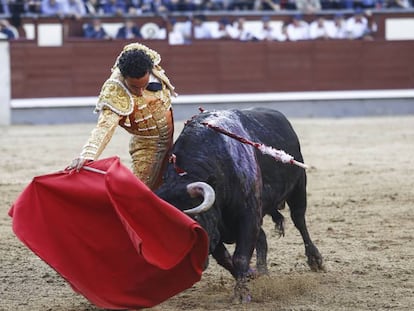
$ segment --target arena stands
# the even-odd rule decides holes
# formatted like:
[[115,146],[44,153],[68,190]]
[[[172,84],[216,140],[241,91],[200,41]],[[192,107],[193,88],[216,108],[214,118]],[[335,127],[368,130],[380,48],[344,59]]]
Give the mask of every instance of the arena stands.
[[[271,0],[255,1],[251,10],[251,1],[238,1],[236,6],[229,6],[233,1],[206,0],[202,11],[195,0],[190,7],[178,1],[173,6],[171,1],[129,1],[123,13],[104,14],[100,8],[103,3],[98,0],[84,0],[85,12],[52,15],[47,16],[41,12],[41,2],[37,0],[22,0],[6,1],[16,6],[5,5],[6,0],[0,0],[0,18],[7,21],[16,28],[17,38],[2,38],[9,41],[9,47],[2,49],[3,53],[10,53],[10,101],[34,98],[75,98],[91,98],[98,94],[100,86],[121,47],[132,40],[139,40],[161,52],[166,69],[174,74],[172,78],[180,95],[215,94],[244,94],[294,92],[321,92],[361,90],[407,90],[414,89],[412,53],[414,46],[414,10],[410,1],[398,1],[398,6],[390,0],[372,1],[329,1],[331,5],[321,2],[321,8],[317,13],[301,12],[296,9],[294,0]],[[301,40],[293,41],[286,30],[293,17],[298,17],[309,26],[316,21],[324,20],[314,26],[315,33],[323,33]],[[104,40],[85,38],[85,26],[98,18],[108,36]],[[116,39],[118,31],[124,24],[127,18],[137,25],[142,38]],[[219,27],[220,21],[225,21],[230,34],[227,38],[213,39]],[[340,36],[330,30],[340,19],[344,25]],[[360,22],[355,21],[355,13],[361,14]],[[349,25],[358,25],[359,29],[352,31]],[[77,0],[66,0],[76,6]]]

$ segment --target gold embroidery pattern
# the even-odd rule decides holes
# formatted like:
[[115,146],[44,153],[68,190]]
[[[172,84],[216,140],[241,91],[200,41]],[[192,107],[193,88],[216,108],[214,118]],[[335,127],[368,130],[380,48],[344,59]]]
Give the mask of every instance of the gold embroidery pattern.
[[106,146],[109,142],[113,135],[118,124],[120,117],[114,112],[106,108],[104,108],[99,117],[97,125],[92,131],[90,136],[88,140],[84,146],[81,152],[81,157],[86,159],[95,160],[100,156]]
[[134,104],[133,98],[127,88],[123,85],[121,81],[114,79],[109,78],[104,84],[102,88],[98,99],[98,103],[95,111],[100,111],[104,106],[108,106],[112,110],[122,116],[130,114],[133,110]]
[[160,180],[160,176],[162,172],[163,165],[173,142],[173,123],[171,111],[168,111],[157,123],[158,129],[157,127],[158,136],[141,136],[135,135],[131,137],[129,149],[132,161],[132,169],[135,175],[143,181],[146,185],[152,189],[155,188]]

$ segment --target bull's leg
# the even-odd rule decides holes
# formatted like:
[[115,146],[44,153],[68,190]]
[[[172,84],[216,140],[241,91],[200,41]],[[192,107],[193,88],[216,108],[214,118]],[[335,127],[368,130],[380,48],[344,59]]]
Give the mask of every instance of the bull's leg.
[[230,254],[225,246],[222,242],[219,242],[212,254],[213,258],[217,261],[217,263],[223,267],[230,272],[233,276],[233,277],[237,277],[236,276],[231,255]]
[[275,224],[275,228],[279,235],[279,237],[285,236],[284,223],[284,217],[279,211],[275,209],[271,209],[270,211],[270,215],[272,219]]
[[290,208],[291,216],[292,220],[296,227],[299,231],[303,239],[305,248],[305,253],[308,260],[308,264],[313,271],[324,270],[323,261],[322,257],[319,251],[312,241],[306,225],[305,215],[307,206],[306,189],[306,177],[304,177],[301,182],[296,185],[295,189],[290,195],[287,201]]
[[268,247],[266,235],[262,228],[260,228],[260,230],[256,246],[256,261],[257,273],[260,277],[260,275],[268,274],[267,263],[267,255]]
[[233,264],[235,272],[236,283],[234,291],[235,296],[234,297],[236,301],[243,302],[251,302],[251,296],[247,284],[250,278],[250,263],[259,235],[261,224],[259,217],[260,215],[256,215],[257,210],[251,207],[255,206],[255,204],[249,204],[248,212],[244,216],[240,218],[240,226],[238,229],[238,236],[236,241],[236,245],[233,257]]

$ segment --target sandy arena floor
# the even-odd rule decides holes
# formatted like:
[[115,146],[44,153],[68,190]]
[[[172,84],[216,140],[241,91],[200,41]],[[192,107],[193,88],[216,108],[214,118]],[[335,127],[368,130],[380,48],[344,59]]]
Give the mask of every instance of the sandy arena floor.
[[[264,227],[268,236],[270,276],[257,279],[251,285],[254,300],[248,305],[232,304],[233,280],[227,272],[210,260],[210,266],[195,286],[150,310],[273,310],[319,310],[413,310],[414,304],[414,116],[400,117],[342,119],[295,119],[291,120],[301,140],[304,159],[311,167],[308,171],[308,226],[314,241],[324,257],[327,273],[314,273],[308,269],[300,236],[289,218],[287,209],[281,212],[286,216],[286,237],[278,238],[270,220],[266,218]],[[14,126],[0,128],[0,306],[0,310],[15,311],[74,311],[99,310],[81,296],[74,293],[61,277],[26,248],[11,232],[11,219],[6,215],[12,203],[33,177],[63,169],[76,156],[94,124],[51,126]],[[120,128],[103,155],[119,155],[124,163],[130,164],[127,152],[128,136]],[[177,134],[183,123],[177,122]]]

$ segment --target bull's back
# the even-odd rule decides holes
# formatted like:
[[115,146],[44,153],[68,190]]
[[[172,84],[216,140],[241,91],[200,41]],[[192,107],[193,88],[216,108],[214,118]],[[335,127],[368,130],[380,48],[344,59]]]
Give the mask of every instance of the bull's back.
[[299,140],[292,126],[286,117],[280,112],[275,110],[264,108],[253,108],[239,111],[243,125],[248,131],[252,140],[271,146],[277,149],[282,149],[296,157],[301,157]]
[[[303,158],[301,153],[299,140],[291,124],[283,114],[275,110],[264,108],[251,108],[253,109],[240,110],[240,118],[243,124],[250,134],[250,139],[255,142],[261,143],[274,148],[282,150],[291,155],[297,160],[302,162]],[[306,177],[304,170],[302,168],[289,164],[284,164],[277,161],[268,155],[264,155],[257,151],[257,156],[262,175],[264,195],[263,196],[264,201],[273,205],[275,202],[284,201],[298,183],[303,182]]]

